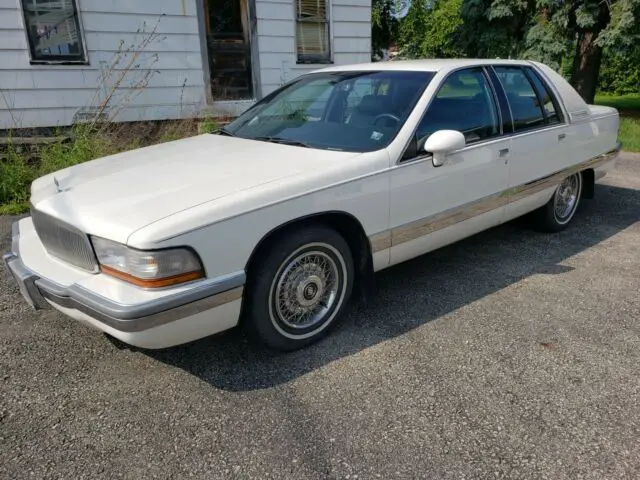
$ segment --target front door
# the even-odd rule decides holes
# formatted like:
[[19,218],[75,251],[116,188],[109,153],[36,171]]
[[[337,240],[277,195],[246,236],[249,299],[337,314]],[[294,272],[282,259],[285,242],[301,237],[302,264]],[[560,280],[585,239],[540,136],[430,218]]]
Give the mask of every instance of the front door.
[[449,154],[443,166],[434,167],[431,156],[423,152],[414,158],[406,158],[391,171],[391,264],[398,263],[482,230],[501,223],[507,199],[510,139],[502,136],[500,114],[493,90],[482,68],[471,68],[453,72],[444,81],[419,124],[416,134],[420,146],[429,135],[439,130],[448,129],[458,130],[465,135],[467,146]]

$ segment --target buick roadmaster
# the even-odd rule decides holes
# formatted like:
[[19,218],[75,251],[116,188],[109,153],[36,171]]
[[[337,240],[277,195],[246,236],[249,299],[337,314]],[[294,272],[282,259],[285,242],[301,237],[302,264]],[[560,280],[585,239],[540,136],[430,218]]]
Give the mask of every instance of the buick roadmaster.
[[543,64],[528,61],[464,59],[392,62],[329,67],[302,75],[264,98],[229,124],[215,132],[93,160],[36,179],[31,186],[31,215],[14,224],[12,248],[3,258],[26,301],[36,309],[53,308],[129,344],[152,349],[185,343],[241,325],[253,338],[275,349],[292,350],[317,341],[336,324],[349,301],[378,271],[526,214],[535,226],[551,233],[567,228],[583,199],[594,197],[594,186],[617,162],[619,115],[614,108],[588,105],[561,75]]

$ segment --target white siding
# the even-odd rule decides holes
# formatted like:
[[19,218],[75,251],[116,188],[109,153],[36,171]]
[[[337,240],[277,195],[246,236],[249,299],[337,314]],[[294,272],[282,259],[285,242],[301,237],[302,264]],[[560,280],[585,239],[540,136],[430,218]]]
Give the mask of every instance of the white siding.
[[[314,65],[298,64],[295,49],[295,0],[256,0],[256,9],[260,71],[261,94],[266,95],[288,81],[303,73],[323,67],[328,65]],[[371,58],[371,0],[330,0],[330,24],[332,61],[336,64],[344,64],[369,62]]]
[[[117,120],[148,120],[176,118],[198,114],[205,103],[205,87],[196,6],[196,0],[77,0],[89,59],[89,65],[30,65],[19,0],[0,0],[0,129],[24,127],[70,125],[79,111],[98,105],[113,88],[118,85],[110,104]],[[129,53],[103,82],[101,79],[120,51],[139,44],[157,24],[157,39],[140,52],[130,68],[125,67],[135,53]],[[142,89],[131,88],[141,84],[145,75],[149,75],[147,88]]]
[[[155,120],[197,115],[203,112],[236,112],[249,106],[250,102],[219,102],[206,107],[206,89],[198,23],[197,0],[77,0],[89,61],[89,65],[30,65],[29,57],[19,0],[0,0],[0,130],[9,128],[71,125],[79,113],[100,104],[108,93],[118,84],[111,101],[111,113],[116,120]],[[252,40],[257,47],[259,63],[260,93],[265,95],[302,73],[325,66],[296,64],[294,0],[256,0],[257,37]],[[330,0],[331,54],[335,65],[370,61],[371,15],[371,0]],[[103,80],[104,74],[120,51],[140,44],[157,23],[157,39],[141,52],[137,52],[133,68],[125,68],[131,53]],[[150,75],[145,89],[136,89],[145,75]]]

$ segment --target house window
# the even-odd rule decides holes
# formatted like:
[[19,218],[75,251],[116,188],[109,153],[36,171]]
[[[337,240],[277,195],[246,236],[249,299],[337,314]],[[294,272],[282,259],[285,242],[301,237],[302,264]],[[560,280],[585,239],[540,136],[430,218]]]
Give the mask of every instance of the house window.
[[296,35],[297,55],[298,63],[331,63],[331,56],[329,43],[329,26],[327,0],[296,0]]
[[66,62],[75,63],[86,63],[77,8],[75,0],[21,0],[29,45],[32,63]]

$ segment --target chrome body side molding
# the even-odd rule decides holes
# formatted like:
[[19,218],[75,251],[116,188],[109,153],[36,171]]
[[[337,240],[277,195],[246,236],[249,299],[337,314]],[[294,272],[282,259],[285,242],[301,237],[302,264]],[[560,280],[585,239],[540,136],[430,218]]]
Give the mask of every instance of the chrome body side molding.
[[584,170],[598,167],[614,159],[620,151],[622,145],[618,144],[615,149],[578,164],[533,181],[463,205],[455,207],[440,213],[399,226],[386,231],[377,233],[369,237],[373,253],[416,239],[504,206],[558,185],[564,178]]

